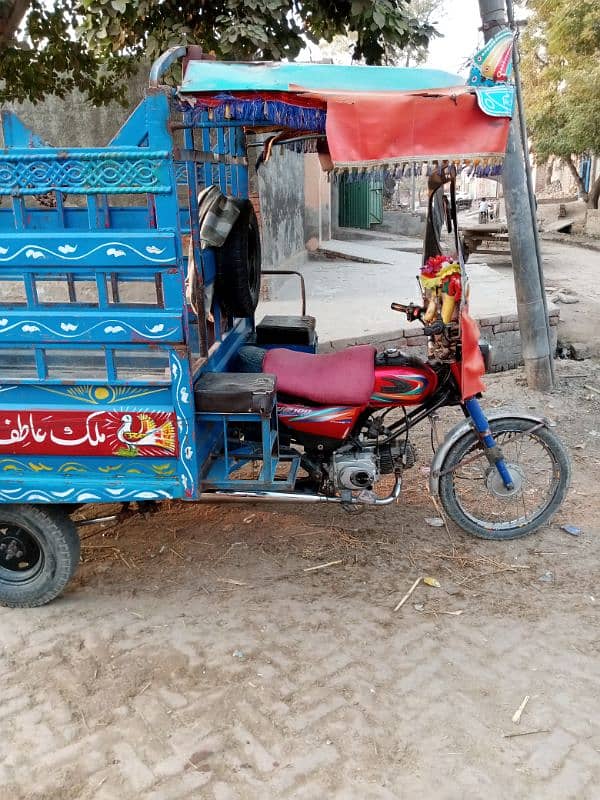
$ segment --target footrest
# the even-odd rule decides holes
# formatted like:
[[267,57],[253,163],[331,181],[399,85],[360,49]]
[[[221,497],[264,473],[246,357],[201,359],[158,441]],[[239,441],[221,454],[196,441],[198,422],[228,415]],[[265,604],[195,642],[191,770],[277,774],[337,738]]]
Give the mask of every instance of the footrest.
[[316,322],[314,317],[308,316],[271,316],[266,316],[256,327],[256,344],[259,346],[272,344],[309,346],[314,344],[316,339]]
[[268,416],[273,412],[276,396],[276,376],[268,374],[244,373],[204,373],[194,387],[195,403],[196,410],[200,412],[226,414],[259,414],[263,416]]

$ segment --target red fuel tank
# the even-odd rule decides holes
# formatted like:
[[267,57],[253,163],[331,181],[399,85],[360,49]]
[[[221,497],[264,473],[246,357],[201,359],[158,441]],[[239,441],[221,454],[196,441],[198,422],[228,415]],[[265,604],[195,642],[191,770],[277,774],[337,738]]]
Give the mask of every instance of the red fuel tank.
[[375,408],[381,408],[389,406],[412,405],[420,405],[434,392],[438,384],[438,378],[436,373],[429,365],[417,358],[409,357],[395,351],[388,351],[377,356],[375,371],[375,383],[369,406]]

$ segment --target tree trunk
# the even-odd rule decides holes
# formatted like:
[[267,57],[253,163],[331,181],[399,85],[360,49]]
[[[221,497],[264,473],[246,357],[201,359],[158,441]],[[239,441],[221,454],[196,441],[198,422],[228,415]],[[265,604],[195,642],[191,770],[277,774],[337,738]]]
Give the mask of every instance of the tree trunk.
[[583,180],[579,173],[575,164],[572,157],[562,159],[564,164],[568,167],[574,177],[580,191],[581,197],[587,204],[589,197],[588,193],[585,189],[585,185]]
[[588,198],[587,203],[588,207],[594,209],[598,209],[599,205],[600,197],[600,174],[595,180],[591,187]]
[[3,3],[2,13],[0,13],[0,45],[6,46],[12,39],[30,6],[30,0],[11,0],[7,3]]

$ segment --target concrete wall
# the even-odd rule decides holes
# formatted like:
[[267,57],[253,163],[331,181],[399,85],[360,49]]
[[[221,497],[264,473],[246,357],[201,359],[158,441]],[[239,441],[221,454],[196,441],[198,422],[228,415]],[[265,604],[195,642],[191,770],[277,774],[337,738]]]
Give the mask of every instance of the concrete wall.
[[317,154],[307,154],[304,158],[304,225],[305,247],[310,251],[317,249],[320,243],[331,239],[332,234],[331,201],[332,194],[331,189],[332,185],[327,175],[322,168]]
[[596,237],[600,237],[600,210],[596,209],[586,209],[585,232],[588,235]]
[[421,239],[425,233],[427,212],[425,208],[414,212],[395,209],[384,210],[382,223],[376,226],[376,230]]
[[257,182],[260,204],[263,257],[263,266],[277,268],[302,260],[305,250],[304,205],[304,156],[282,147],[274,147],[271,157],[268,162],[260,167]]
[[[578,186],[571,172],[560,158],[551,158],[548,162],[540,164],[534,163],[533,168],[533,177],[536,194],[539,200],[550,198],[557,199],[577,197],[579,192]],[[600,161],[594,157],[592,161],[591,184],[600,173]],[[579,166],[580,160],[576,162]]]
[[[491,359],[490,372],[498,372],[516,368],[523,363],[518,317],[517,313],[477,319],[482,339],[491,345]],[[420,328],[408,328],[403,330],[401,335],[394,337],[392,333],[388,339],[375,339],[373,335],[337,340],[333,342],[320,342],[319,351],[324,352],[338,351],[355,344],[374,344],[379,352],[388,347],[395,347],[410,355],[415,355],[425,359],[427,355],[427,339]],[[551,328],[552,352],[556,352],[559,317],[559,308],[549,310],[549,320]]]
[[[496,372],[515,368],[523,363],[518,315],[515,313],[501,316],[482,318],[478,320],[482,338],[492,346],[491,372]],[[558,308],[550,308],[549,317],[553,354],[556,350],[557,344],[557,334],[560,312]]]
[[85,102],[83,95],[75,91],[63,100],[56,97],[49,97],[44,102],[33,104],[28,102],[21,104],[14,104],[7,106],[16,113],[25,124],[52,146],[90,147],[106,145],[120,127],[143,96],[147,83],[148,70],[144,67],[130,80],[129,97],[129,105],[125,108],[115,102],[103,107],[95,107]]

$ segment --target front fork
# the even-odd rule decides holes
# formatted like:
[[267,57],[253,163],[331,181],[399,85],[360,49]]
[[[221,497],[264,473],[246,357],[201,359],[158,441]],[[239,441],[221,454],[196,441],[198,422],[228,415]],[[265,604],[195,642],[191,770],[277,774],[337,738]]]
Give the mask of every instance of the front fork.
[[507,466],[501,449],[495,440],[491,432],[488,420],[477,399],[471,398],[465,401],[464,406],[466,413],[472,421],[478,436],[483,445],[486,457],[491,465],[495,467],[500,475],[504,485],[507,490],[512,490],[514,487],[513,481]]

